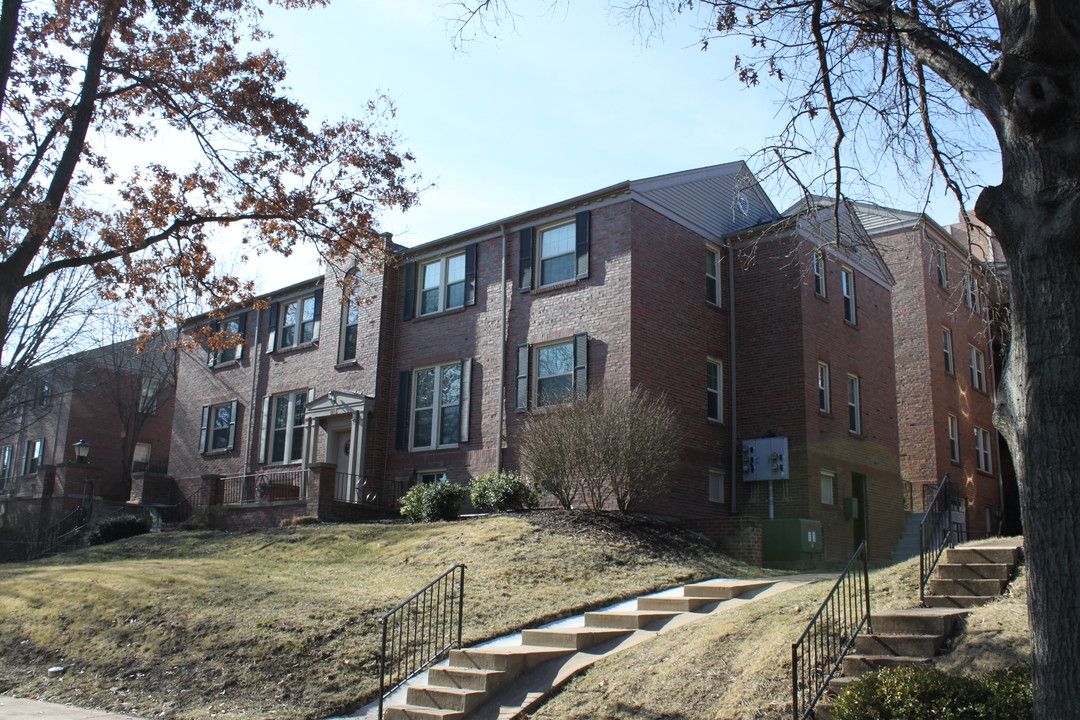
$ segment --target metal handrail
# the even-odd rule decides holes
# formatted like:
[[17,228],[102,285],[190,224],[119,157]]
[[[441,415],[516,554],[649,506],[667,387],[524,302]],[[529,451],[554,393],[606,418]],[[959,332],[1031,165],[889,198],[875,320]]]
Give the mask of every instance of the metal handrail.
[[921,520],[919,528],[920,552],[920,604],[925,604],[925,593],[926,587],[945,549],[953,544],[953,530],[951,520],[952,505],[950,476],[946,474],[942,479]]
[[842,573],[798,640],[792,644],[792,699],[794,720],[804,720],[813,717],[814,708],[824,694],[832,678],[837,674],[843,659],[852,648],[856,638],[864,627],[872,633],[867,549],[864,540],[849,560]]
[[378,716],[382,720],[385,699],[410,679],[438,661],[454,647],[461,647],[465,565],[460,564],[454,566],[380,618],[382,629],[382,645],[379,663],[380,688]]

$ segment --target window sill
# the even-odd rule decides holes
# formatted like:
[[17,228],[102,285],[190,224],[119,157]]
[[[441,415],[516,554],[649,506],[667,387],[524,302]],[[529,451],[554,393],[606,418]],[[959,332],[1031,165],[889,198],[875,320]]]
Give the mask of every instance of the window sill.
[[855,330],[859,330],[859,326],[857,322],[853,322],[844,318],[844,324],[849,327]]
[[221,362],[216,362],[212,365],[210,367],[212,371],[216,371],[222,369],[226,369],[240,366],[241,362],[239,358],[231,361]]
[[414,316],[413,321],[424,321],[456,314],[464,312],[468,306],[460,306],[432,313],[421,315],[418,314]]
[[713,425],[724,426],[725,424],[724,419],[708,417],[706,419],[708,423]]
[[579,280],[576,278],[573,279],[531,288],[527,291],[531,294],[541,294],[560,290],[575,286],[579,284]]
[[854,439],[862,440],[866,438],[861,431],[855,431],[849,430],[849,436]]
[[814,292],[814,297],[818,300],[824,303],[829,304],[830,301],[828,296],[824,295]]
[[829,410],[821,410],[819,407],[819,416],[823,418],[830,419],[834,419],[834,414]]
[[976,469],[976,473],[977,475],[992,479],[996,478],[995,474],[991,471]]
[[318,339],[313,341],[283,348],[277,348],[270,354],[277,355],[283,355],[318,347],[319,343]]
[[359,361],[355,359],[336,363],[334,367],[335,369],[340,370],[351,369],[359,367],[360,365]]
[[204,456],[218,456],[225,455],[231,452],[233,452],[233,448],[226,448],[224,449],[208,450],[203,453]]
[[409,452],[429,452],[448,451],[457,450],[463,443],[456,443],[458,444],[423,447],[414,447],[409,449]]

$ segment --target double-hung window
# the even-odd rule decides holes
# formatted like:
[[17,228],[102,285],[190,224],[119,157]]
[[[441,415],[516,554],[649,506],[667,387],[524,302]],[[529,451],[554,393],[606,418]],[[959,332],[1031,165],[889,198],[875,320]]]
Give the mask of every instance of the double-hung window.
[[157,412],[161,387],[161,380],[158,378],[143,378],[141,382],[140,394],[139,411],[144,414],[152,414]]
[[817,369],[817,378],[819,407],[819,411],[823,413],[831,413],[831,407],[830,368],[827,363],[819,362]]
[[305,421],[305,410],[309,394],[309,390],[301,390],[272,396],[270,401],[269,448],[268,463],[291,463],[300,462],[304,457]]
[[708,468],[709,501],[716,503],[724,503],[726,499],[726,471],[718,468]]
[[719,273],[721,264],[719,252],[710,247],[706,249],[706,268],[705,272],[706,284],[706,300],[711,304],[719,306],[722,304],[721,299],[721,283]]
[[986,391],[985,368],[985,358],[982,352],[973,346],[969,346],[969,364],[972,388],[985,392]]
[[246,333],[246,324],[247,312],[231,317],[219,323],[215,322],[213,328],[214,332],[224,332],[234,336],[238,336],[241,342],[209,354],[208,365],[222,364],[239,360],[242,356],[244,346],[242,342]]
[[238,407],[238,402],[234,400],[230,402],[203,406],[200,432],[199,453],[223,452],[233,450],[235,446],[236,426]]
[[590,231],[591,211],[582,211],[572,219],[537,228],[529,227],[521,230],[519,236],[519,289],[524,292],[537,288],[554,285],[576,279],[583,279],[589,276]]
[[22,475],[29,475],[37,473],[42,461],[44,444],[44,439],[30,440],[26,441],[24,449],[23,468]]
[[844,320],[852,324],[857,324],[856,303],[855,276],[854,270],[847,267],[841,267],[841,291],[843,298],[843,304]]
[[587,389],[587,335],[583,333],[564,340],[534,345],[524,344],[518,346],[518,358],[516,408],[520,411],[561,404],[584,396]]
[[821,504],[828,505],[834,505],[836,502],[837,486],[837,473],[829,470],[820,470],[820,488]]
[[339,353],[341,362],[349,362],[355,360],[357,356],[358,333],[359,323],[359,308],[355,299],[349,298],[344,305],[342,312],[342,333]]
[[421,263],[419,276],[420,280],[419,295],[419,315],[426,315],[464,306],[465,302],[466,272],[466,255],[464,251],[455,254]]
[[860,377],[853,375],[848,375],[848,401],[849,431],[854,434],[861,434],[861,398]]
[[989,431],[980,427],[976,426],[974,430],[976,445],[976,462],[978,470],[987,473],[992,472],[991,448],[991,435]]
[[980,309],[979,302],[979,284],[978,279],[974,272],[969,270],[964,282],[965,292],[965,305],[977,313]]
[[723,421],[723,363],[710,357],[707,361],[707,419],[718,421]]
[[281,303],[281,310],[280,341],[278,347],[282,349],[313,342],[315,338],[316,316],[316,300],[314,296],[309,296]]
[[955,374],[955,366],[953,352],[953,340],[951,330],[947,328],[943,328],[943,342],[944,364],[946,373],[951,375]]
[[954,462],[959,462],[960,458],[959,437],[959,427],[957,415],[950,414],[947,416],[948,428],[948,435],[950,456],[950,460]]
[[14,468],[14,452],[15,446],[10,444],[0,447],[0,480],[5,479],[11,476]]
[[823,251],[819,250],[814,253],[812,263],[812,271],[814,283],[814,291],[816,295],[823,298],[827,296],[825,259]]
[[414,374],[414,392],[412,416],[412,444],[413,450],[455,445],[460,441],[462,393],[462,362],[448,364],[416,370]]
[[937,247],[934,254],[935,260],[935,266],[937,282],[940,287],[944,288],[948,288],[947,257],[947,252],[945,248],[941,247]]

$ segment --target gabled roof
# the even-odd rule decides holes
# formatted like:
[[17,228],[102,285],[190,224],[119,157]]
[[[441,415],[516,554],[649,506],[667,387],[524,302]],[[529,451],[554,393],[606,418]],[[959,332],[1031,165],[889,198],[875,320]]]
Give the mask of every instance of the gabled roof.
[[613,200],[635,199],[707,237],[717,239],[724,234],[779,218],[779,213],[744,162],[736,161],[727,163],[618,183],[584,194],[510,216],[404,250],[409,254],[428,252],[440,247],[499,233],[501,229],[516,230],[567,210]]

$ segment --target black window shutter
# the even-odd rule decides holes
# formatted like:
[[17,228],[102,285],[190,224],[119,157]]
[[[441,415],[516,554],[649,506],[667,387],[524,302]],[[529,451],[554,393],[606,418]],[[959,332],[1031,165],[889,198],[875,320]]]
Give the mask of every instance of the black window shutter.
[[587,333],[581,333],[574,336],[574,395],[576,400],[580,400],[585,398],[587,394],[587,387],[588,365],[587,353],[588,337]]
[[517,360],[516,411],[521,412],[526,411],[529,406],[529,372],[530,350],[529,344],[520,344],[517,349]]
[[272,302],[269,308],[268,325],[267,352],[272,352],[276,350],[277,331],[278,319],[280,312],[280,302]]
[[[217,353],[211,346],[207,353],[207,366],[212,367],[215,365]],[[219,330],[219,322],[215,320],[210,325],[211,336],[215,335]]]
[[411,371],[401,371],[399,375],[398,396],[398,404],[396,422],[396,449],[401,450],[408,449],[409,406],[410,392]]
[[584,211],[577,214],[575,219],[576,235],[576,279],[589,278],[590,231],[590,223],[591,215],[590,211]]
[[476,300],[476,266],[477,244],[475,243],[466,247],[465,252],[465,290],[464,305],[469,306],[474,305]]
[[469,441],[469,433],[471,402],[471,383],[472,361],[471,357],[461,360],[461,379],[459,403],[459,442],[464,443]]
[[320,335],[321,317],[323,294],[323,288],[319,288],[315,290],[314,299],[314,325],[312,341],[318,341]]
[[233,400],[230,405],[230,419],[228,439],[227,450],[233,450],[235,446],[235,440],[238,405],[238,400]]
[[409,262],[405,264],[404,271],[405,276],[404,281],[403,320],[410,320],[414,317],[415,311],[416,280],[417,278],[417,266],[416,262]]
[[211,406],[202,406],[201,415],[201,423],[198,447],[199,454],[204,454],[206,450],[208,435],[208,426]]
[[533,269],[533,251],[535,239],[535,228],[529,227],[521,230],[519,234],[520,253],[519,262],[519,290],[523,292],[529,291],[532,285]]

